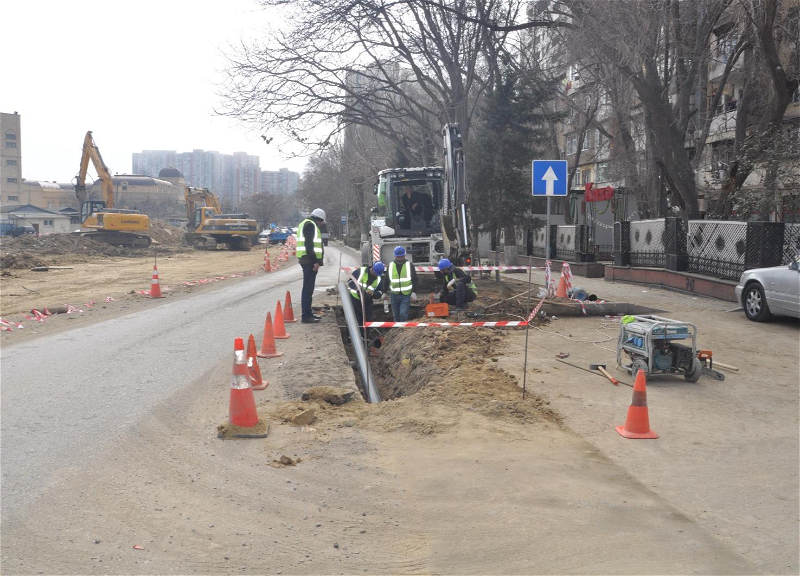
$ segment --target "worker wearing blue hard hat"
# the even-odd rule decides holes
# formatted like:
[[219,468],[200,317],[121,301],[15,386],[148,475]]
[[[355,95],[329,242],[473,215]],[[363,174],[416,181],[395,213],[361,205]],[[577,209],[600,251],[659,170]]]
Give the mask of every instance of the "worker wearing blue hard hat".
[[440,301],[448,303],[450,305],[455,305],[455,310],[462,310],[466,308],[470,302],[474,301],[477,297],[477,288],[469,275],[461,269],[454,265],[447,259],[441,259],[438,264],[439,271],[443,274],[443,286],[440,295]]
[[406,250],[402,245],[394,248],[394,260],[389,264],[387,277],[384,283],[390,295],[391,308],[394,321],[408,321],[410,302],[416,300],[417,275],[413,263],[406,259]]
[[381,261],[379,261],[370,266],[364,266],[353,272],[348,282],[348,287],[351,299],[359,324],[362,326],[364,321],[370,322],[372,318],[373,300],[382,298],[382,293],[380,289],[382,285],[382,276],[386,267]]

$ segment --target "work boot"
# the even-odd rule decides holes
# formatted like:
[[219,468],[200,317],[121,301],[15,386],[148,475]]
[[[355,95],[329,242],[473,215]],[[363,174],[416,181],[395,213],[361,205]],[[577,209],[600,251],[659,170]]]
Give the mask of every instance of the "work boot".
[[315,323],[319,323],[320,319],[317,317],[313,317],[309,318],[303,318],[301,319],[301,323],[306,323],[310,324]]

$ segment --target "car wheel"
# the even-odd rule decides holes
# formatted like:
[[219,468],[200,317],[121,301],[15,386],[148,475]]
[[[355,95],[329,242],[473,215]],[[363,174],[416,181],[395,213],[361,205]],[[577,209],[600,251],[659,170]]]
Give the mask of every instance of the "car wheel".
[[685,379],[689,382],[694,383],[698,381],[702,374],[702,364],[698,358],[694,358],[691,371],[684,374]]
[[769,320],[772,316],[769,310],[763,289],[761,285],[757,283],[752,283],[746,287],[743,300],[745,314],[750,321],[761,322]]

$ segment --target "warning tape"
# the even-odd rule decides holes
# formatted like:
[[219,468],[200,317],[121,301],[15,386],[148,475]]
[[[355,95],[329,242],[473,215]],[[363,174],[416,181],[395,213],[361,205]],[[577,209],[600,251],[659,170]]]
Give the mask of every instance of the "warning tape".
[[516,327],[529,325],[527,321],[496,321],[492,322],[446,322],[436,323],[414,322],[365,322],[364,326],[370,328],[394,328],[417,327]]
[[[544,270],[546,267],[524,266],[464,266],[459,268],[464,271],[498,271],[521,270]],[[415,266],[415,270],[418,272],[438,272],[439,268],[436,266]],[[358,268],[352,267],[342,267],[341,270],[346,272],[350,272]]]
[[5,331],[13,331],[14,328],[18,329],[22,329],[25,327],[21,323],[9,321],[3,320],[5,319],[0,318],[0,330]]

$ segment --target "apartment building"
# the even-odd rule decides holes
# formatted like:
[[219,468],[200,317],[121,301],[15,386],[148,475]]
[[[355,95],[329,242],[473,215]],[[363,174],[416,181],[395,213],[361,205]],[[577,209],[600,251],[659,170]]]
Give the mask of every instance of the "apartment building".
[[22,147],[21,116],[15,111],[13,114],[7,113],[0,113],[0,161],[0,204],[20,204],[22,176]]
[[286,168],[281,168],[277,171],[261,171],[261,178],[260,191],[264,193],[270,193],[291,194],[295,192],[299,184],[300,175],[296,172],[290,171]]

